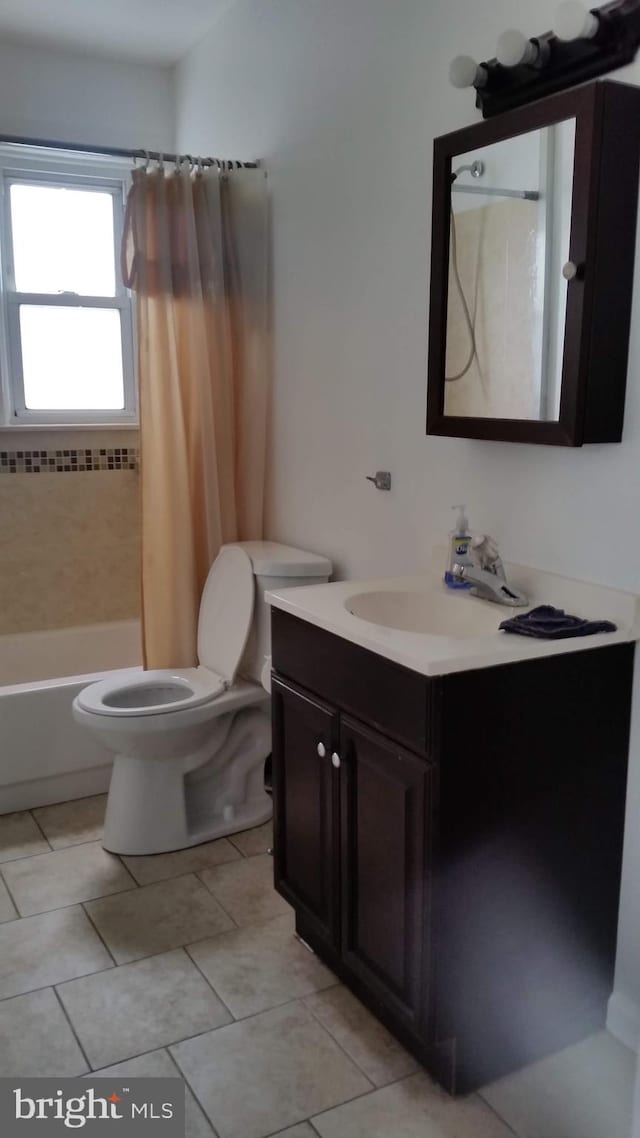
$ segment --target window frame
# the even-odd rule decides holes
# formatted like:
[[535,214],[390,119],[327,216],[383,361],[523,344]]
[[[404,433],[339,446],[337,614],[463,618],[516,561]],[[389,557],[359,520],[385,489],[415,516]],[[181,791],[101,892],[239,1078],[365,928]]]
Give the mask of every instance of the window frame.
[[[55,150],[47,150],[44,155],[17,144],[0,147],[0,429],[14,430],[46,427],[117,428],[138,426],[138,397],[135,366],[135,329],[133,295],[123,284],[120,271],[120,250],[127,192],[130,184],[130,162]],[[95,297],[76,294],[29,293],[17,292],[15,285],[10,195],[11,185],[17,183],[64,187],[72,189],[93,189],[111,194],[114,208],[114,253],[116,276],[116,288],[114,297]],[[72,410],[33,410],[25,406],[20,325],[20,306],[28,304],[46,307],[104,308],[118,311],[120,315],[124,397],[124,408],[107,410],[80,409]]]

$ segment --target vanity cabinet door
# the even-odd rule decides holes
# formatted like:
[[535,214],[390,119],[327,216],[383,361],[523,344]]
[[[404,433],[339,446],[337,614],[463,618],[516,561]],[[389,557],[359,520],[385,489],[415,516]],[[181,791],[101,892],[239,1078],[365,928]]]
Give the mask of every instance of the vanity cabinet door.
[[433,766],[347,717],[341,721],[341,779],[342,963],[399,1019],[415,1032],[424,1027],[421,1009],[427,1005],[428,931],[430,884],[431,809],[433,789]]
[[330,707],[274,678],[272,685],[275,888],[303,915],[312,932],[331,945],[337,944],[339,915],[338,906],[337,836],[338,806],[337,770],[331,762],[338,736],[338,716]]

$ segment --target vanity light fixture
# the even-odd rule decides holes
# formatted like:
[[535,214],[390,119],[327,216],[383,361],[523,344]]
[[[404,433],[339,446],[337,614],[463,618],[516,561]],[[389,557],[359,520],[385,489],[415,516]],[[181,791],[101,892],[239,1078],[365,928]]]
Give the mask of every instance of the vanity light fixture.
[[476,105],[487,118],[601,76],[634,60],[640,46],[640,0],[610,0],[600,7],[589,10],[581,0],[564,0],[558,6],[554,29],[529,38],[517,29],[506,29],[498,40],[496,58],[478,64],[471,56],[460,56],[453,60],[450,69],[450,80],[453,86],[460,88],[470,87],[476,90]]

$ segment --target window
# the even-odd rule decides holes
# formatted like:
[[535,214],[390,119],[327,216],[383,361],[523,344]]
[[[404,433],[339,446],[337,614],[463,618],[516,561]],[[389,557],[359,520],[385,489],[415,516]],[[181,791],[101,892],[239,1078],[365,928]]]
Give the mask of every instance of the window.
[[3,328],[1,426],[125,424],[136,422],[136,395],[134,371],[132,301],[120,278],[119,257],[128,169],[52,152],[45,159],[13,147],[0,150],[2,197],[0,316]]

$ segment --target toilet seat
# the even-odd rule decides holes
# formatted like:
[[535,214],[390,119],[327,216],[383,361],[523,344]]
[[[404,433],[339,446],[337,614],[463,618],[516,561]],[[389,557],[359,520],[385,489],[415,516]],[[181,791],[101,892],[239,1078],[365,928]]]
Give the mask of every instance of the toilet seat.
[[105,680],[96,682],[80,692],[77,698],[78,706],[85,711],[115,718],[164,714],[199,706],[214,699],[227,689],[229,685],[222,677],[201,667],[196,669],[166,670],[151,670],[140,673],[140,679],[132,683],[130,672],[124,673],[119,683],[117,671]]
[[238,667],[246,645],[252,621],[255,595],[253,565],[247,553],[238,545],[230,545],[222,548],[211,568],[203,591],[198,619],[197,646],[199,664],[198,668],[148,670],[140,674],[140,680],[134,683],[119,680],[116,672],[82,690],[76,698],[77,706],[83,711],[115,719],[168,714],[197,707],[214,700],[233,685]]

